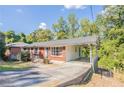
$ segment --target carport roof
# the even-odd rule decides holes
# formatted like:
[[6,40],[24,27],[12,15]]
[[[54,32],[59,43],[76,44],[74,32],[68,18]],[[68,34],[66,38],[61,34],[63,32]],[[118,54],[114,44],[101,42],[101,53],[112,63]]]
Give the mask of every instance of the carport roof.
[[91,44],[95,45],[97,43],[98,37],[99,36],[87,36],[83,37],[70,39],[58,40],[49,41],[45,42],[37,42],[30,44],[24,47],[45,47],[58,46],[62,46],[75,45],[84,45]]

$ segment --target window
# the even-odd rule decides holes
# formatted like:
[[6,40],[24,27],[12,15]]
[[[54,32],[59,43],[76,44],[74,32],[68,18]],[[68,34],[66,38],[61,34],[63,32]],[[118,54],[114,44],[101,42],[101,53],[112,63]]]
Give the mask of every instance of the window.
[[58,56],[62,54],[62,47],[53,47],[51,50],[51,54],[54,55]]

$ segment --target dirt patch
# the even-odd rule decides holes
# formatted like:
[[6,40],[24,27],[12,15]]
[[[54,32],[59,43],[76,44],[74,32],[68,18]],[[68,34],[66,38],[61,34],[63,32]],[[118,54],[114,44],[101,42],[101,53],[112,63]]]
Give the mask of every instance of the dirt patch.
[[[124,87],[124,82],[122,81],[120,81],[119,77],[121,76],[115,76],[118,74],[114,74],[114,77],[108,77],[102,76],[102,78],[100,74],[93,74],[92,78],[91,79],[87,84],[74,85],[71,87]],[[123,77],[120,78],[122,79]],[[123,76],[124,76],[123,74],[122,77]],[[118,78],[117,79],[117,77],[118,77]]]

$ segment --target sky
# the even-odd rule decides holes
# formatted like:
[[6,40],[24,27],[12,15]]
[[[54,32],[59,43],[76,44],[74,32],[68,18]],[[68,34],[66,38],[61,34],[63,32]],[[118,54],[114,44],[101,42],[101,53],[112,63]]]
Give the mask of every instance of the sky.
[[[90,6],[78,5],[15,5],[17,6],[12,5],[8,6],[2,5],[0,7],[0,31],[4,31],[13,30],[17,33],[24,32],[22,33],[28,34],[39,28],[45,29],[47,28],[52,30],[52,24],[57,22],[58,18],[61,16],[63,16],[66,20],[67,18],[67,16],[71,13],[75,13],[75,14],[79,20],[83,18],[87,18],[92,21]],[[94,18],[95,21],[96,16],[103,11],[103,6],[98,5],[96,6],[92,6]]]

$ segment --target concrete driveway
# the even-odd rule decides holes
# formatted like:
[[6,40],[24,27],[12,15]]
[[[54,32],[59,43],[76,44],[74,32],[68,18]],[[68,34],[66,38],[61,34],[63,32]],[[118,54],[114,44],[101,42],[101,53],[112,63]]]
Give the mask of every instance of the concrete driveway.
[[65,86],[71,84],[73,83],[71,82],[79,82],[79,80],[81,80],[86,74],[89,70],[90,70],[91,66],[89,63],[73,62],[68,62],[70,63],[55,64],[51,64],[45,65],[47,64],[33,63],[32,66],[34,67],[28,70],[20,71],[1,71],[0,74],[0,87],[25,87],[30,86],[28,87],[33,86],[31,87],[35,86],[37,87],[38,86],[44,87],[57,86]]

